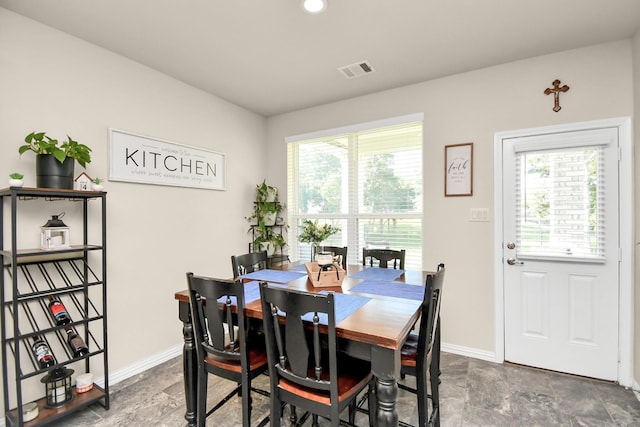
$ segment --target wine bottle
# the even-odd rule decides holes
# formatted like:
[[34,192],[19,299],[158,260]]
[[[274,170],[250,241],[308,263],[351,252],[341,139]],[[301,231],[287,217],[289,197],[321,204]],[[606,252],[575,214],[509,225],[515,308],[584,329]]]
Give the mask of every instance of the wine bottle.
[[58,299],[49,296],[50,303],[49,304],[49,308],[50,312],[54,318],[57,326],[65,325],[71,323],[72,321],[68,313],[66,308],[62,302]]
[[67,340],[70,347],[73,353],[74,357],[80,357],[85,355],[89,353],[89,350],[82,338],[70,327],[66,327],[65,330],[67,334]]
[[45,369],[54,366],[56,362],[55,358],[46,342],[38,336],[34,336],[34,342],[32,345],[32,350],[35,357],[38,362],[41,369]]

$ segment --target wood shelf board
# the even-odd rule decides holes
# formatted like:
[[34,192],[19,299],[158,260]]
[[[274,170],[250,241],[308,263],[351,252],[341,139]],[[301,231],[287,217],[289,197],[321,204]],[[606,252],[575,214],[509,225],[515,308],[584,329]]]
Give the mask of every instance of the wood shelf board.
[[[85,250],[98,250],[103,248],[99,245],[71,245],[70,247],[58,249],[43,249],[39,248],[23,249],[19,249],[14,253],[19,257],[42,256],[46,258],[49,257],[53,260],[61,259],[74,258],[69,256],[69,254],[78,254],[74,257],[80,257],[82,256],[81,252]],[[12,256],[13,251],[7,249],[0,252],[4,257],[9,258]]]
[[[77,394],[74,387],[72,391],[73,397],[71,401],[58,408],[45,408],[46,398],[44,397],[36,401],[39,411],[38,417],[31,421],[24,423],[25,427],[45,425],[64,417],[67,413],[74,412],[106,397],[104,390],[94,383],[93,388],[88,392]],[[8,414],[9,426],[18,426],[18,409],[14,408]]]
[[69,189],[38,188],[34,187],[8,187],[0,190],[0,196],[9,196],[15,193],[18,197],[22,197],[66,199],[84,199],[99,198],[107,193],[103,191],[85,191]]

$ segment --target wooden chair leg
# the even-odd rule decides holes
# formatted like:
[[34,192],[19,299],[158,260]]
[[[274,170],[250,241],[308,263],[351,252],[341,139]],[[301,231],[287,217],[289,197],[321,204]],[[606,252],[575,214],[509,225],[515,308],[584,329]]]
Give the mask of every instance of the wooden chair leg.
[[206,415],[207,389],[208,373],[199,370],[197,376],[197,380],[198,384],[196,413],[197,423],[198,427],[205,427],[206,419]]
[[377,399],[375,391],[375,377],[369,384],[368,395],[368,399],[369,421],[369,427],[375,427],[375,422],[377,414]]
[[416,376],[416,393],[418,404],[418,412],[419,426],[427,426],[428,422],[428,410],[429,406],[428,402],[429,398],[428,397],[427,382],[426,373],[424,369],[417,369]]
[[280,401],[272,394],[270,401],[270,426],[275,427],[280,427],[283,408],[284,403]]
[[428,420],[430,425],[434,427],[440,427],[439,397],[440,371],[440,352],[441,348],[440,335],[440,322],[438,322],[436,329],[431,363],[429,367],[429,372],[431,391],[431,399],[432,415]]
[[355,418],[357,411],[357,406],[356,408],[357,400],[358,399],[353,399],[353,401],[349,404],[348,411],[348,415],[349,423],[352,425],[356,424],[355,423]]
[[246,380],[242,382],[240,390],[242,406],[242,411],[243,427],[250,427],[251,415],[251,407],[250,384],[250,380]]

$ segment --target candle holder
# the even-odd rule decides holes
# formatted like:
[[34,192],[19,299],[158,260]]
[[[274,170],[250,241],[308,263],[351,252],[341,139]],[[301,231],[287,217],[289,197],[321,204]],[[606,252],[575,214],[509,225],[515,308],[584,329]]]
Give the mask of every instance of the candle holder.
[[52,249],[69,248],[70,246],[69,233],[70,229],[60,218],[64,217],[64,212],[58,215],[53,215],[51,219],[43,226],[41,226],[41,249],[47,250]]
[[45,384],[45,389],[46,403],[45,407],[50,408],[55,408],[60,407],[73,399],[71,381],[71,377],[75,370],[63,367],[61,368],[56,368],[51,371],[41,379],[41,382]]

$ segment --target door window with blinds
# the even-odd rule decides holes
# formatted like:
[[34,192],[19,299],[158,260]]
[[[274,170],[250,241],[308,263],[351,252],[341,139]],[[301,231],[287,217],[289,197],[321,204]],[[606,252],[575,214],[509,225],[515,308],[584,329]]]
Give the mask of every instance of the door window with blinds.
[[516,154],[516,232],[518,243],[518,258],[560,258],[564,261],[597,262],[604,262],[604,210],[606,199],[603,168],[604,162],[604,147],[600,145],[569,147],[556,150],[524,151]]
[[382,126],[378,123],[362,125],[298,137],[287,138],[288,148],[288,195],[289,239],[290,253],[301,260],[310,260],[311,250],[309,244],[299,242],[297,238],[304,220],[308,219],[323,224],[331,224],[341,229],[321,245],[348,246],[348,264],[362,263],[362,248],[406,249],[405,268],[422,269],[422,197],[423,193],[422,152],[422,115],[414,115],[409,121],[397,120],[385,121]]

